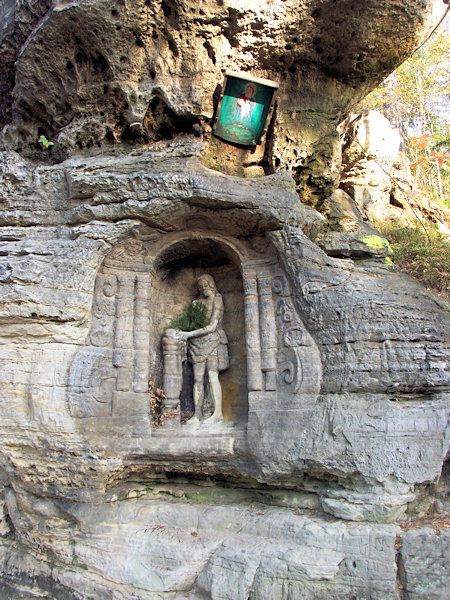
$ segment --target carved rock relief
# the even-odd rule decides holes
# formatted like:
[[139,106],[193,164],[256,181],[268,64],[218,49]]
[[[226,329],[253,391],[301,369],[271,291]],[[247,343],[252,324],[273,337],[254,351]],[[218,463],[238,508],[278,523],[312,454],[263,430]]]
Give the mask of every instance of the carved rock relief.
[[295,395],[299,393],[316,395],[320,392],[321,372],[321,363],[317,346],[300,319],[294,307],[286,279],[282,274],[278,274],[272,281],[272,290],[276,299],[276,314],[279,343],[278,362],[279,386],[287,392]]
[[[170,321],[192,297],[192,285],[202,272],[212,272],[225,304],[224,328],[229,339],[231,368],[220,376],[224,397],[224,418],[228,423],[230,436],[237,429],[246,430],[251,452],[260,455],[258,449],[272,434],[265,420],[271,420],[276,428],[278,416],[294,410],[305,414],[315,403],[320,387],[321,366],[319,352],[294,307],[288,283],[271,246],[265,237],[254,238],[249,242],[201,231],[180,232],[162,235],[149,229],[139,239],[130,238],[117,245],[106,258],[96,280],[92,311],[92,323],[87,345],[77,353],[70,368],[68,400],[72,416],[77,419],[81,429],[94,445],[105,435],[110,439],[120,439],[123,447],[130,440],[148,439],[165,434],[153,428],[148,387],[149,379],[163,385],[162,334]],[[181,391],[179,408],[183,411],[190,401],[185,392]],[[190,435],[185,428],[179,427],[179,435]],[[188,387],[177,382],[182,390]],[[201,437],[201,429],[194,434]]]

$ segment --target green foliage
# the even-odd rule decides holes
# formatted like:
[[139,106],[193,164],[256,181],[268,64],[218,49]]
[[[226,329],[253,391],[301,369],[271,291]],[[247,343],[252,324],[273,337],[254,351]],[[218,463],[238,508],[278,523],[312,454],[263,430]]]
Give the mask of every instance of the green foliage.
[[41,146],[45,149],[47,149],[51,146],[55,144],[54,143],[50,141],[43,135],[41,135],[38,141],[43,145]]
[[450,251],[450,245],[444,236],[434,229],[428,229],[429,241],[421,225],[406,227],[397,221],[389,223],[384,223],[378,227],[388,240],[393,251],[393,261],[400,266],[403,271],[420,280],[431,290],[448,297],[449,293]]
[[[441,164],[435,153],[450,153],[450,125],[448,119],[448,114],[450,103],[450,34],[450,20],[448,16],[428,40],[406,61],[356,107],[356,111],[377,110],[390,120],[393,126],[399,128],[404,139],[420,140],[427,137],[427,145],[422,148],[416,144],[409,144],[408,152],[411,159],[416,186],[442,204],[447,205],[446,200],[450,194],[450,169],[448,164]],[[423,165],[421,159],[430,160],[430,166]]]
[[181,314],[175,319],[171,321],[171,327],[184,331],[192,331],[206,327],[208,324],[206,313],[207,313],[207,307],[203,302],[195,300],[186,306]]
[[449,34],[450,20],[447,18],[426,43],[422,46],[378,87],[361,102],[358,108],[368,110],[373,109],[379,111],[387,117],[395,127],[399,127],[403,132],[405,138],[411,135],[424,133],[429,130],[441,140],[449,137],[449,128],[446,115],[450,98],[450,80],[449,76],[450,42]]

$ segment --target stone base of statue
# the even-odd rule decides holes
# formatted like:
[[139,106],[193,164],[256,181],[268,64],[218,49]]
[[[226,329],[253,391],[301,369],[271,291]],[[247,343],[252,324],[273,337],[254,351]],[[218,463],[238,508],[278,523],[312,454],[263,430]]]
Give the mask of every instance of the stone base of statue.
[[166,431],[171,430],[179,430],[181,426],[180,397],[182,386],[182,364],[186,357],[186,342],[180,339],[176,329],[167,329],[162,339],[163,363],[163,388],[165,395],[159,428],[162,428]]

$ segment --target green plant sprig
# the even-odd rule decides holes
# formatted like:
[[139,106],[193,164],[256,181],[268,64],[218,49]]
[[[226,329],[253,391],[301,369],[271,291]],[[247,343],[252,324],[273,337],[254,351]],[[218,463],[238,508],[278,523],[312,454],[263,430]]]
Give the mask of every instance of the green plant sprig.
[[43,135],[41,135],[38,141],[38,142],[42,144],[43,149],[47,149],[51,146],[55,144],[54,143],[50,141]]
[[202,301],[194,300],[187,305],[179,316],[171,321],[171,327],[184,331],[193,331],[197,329],[202,329],[208,325],[207,315],[207,307]]

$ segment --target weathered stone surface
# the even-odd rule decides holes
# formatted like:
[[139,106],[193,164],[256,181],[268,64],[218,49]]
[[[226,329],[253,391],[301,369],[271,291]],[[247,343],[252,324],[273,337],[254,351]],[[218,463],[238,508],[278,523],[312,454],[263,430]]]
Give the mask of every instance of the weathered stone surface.
[[5,503],[3,497],[0,500],[0,536],[4,536],[10,533],[10,528],[7,521],[6,514]]
[[[284,232],[271,234],[296,294],[296,306],[321,350],[324,368],[321,392],[348,392],[371,393],[376,392],[415,393],[447,386],[448,376],[446,354],[438,340],[446,338],[447,316],[442,315],[439,303],[416,282],[381,265],[375,273],[350,261],[330,258],[321,252],[298,230],[288,228]],[[348,362],[351,353],[354,358],[352,369],[342,368]],[[409,367],[415,365],[414,373]]]
[[[101,359],[101,373],[115,373],[122,363],[94,337],[99,326],[102,336],[114,329],[114,312],[95,303],[95,283],[99,267],[114,247],[104,277],[122,263],[147,265],[163,246],[183,248],[181,256],[209,248],[199,241],[226,227],[237,236],[251,232],[249,223],[254,219],[255,229],[281,227],[284,220],[315,218],[313,209],[303,210],[285,176],[242,181],[206,170],[197,162],[171,146],[175,158],[150,153],[113,159],[73,159],[60,166],[40,168],[46,183],[33,187],[37,199],[45,192],[49,207],[41,217],[48,227],[2,227],[5,241],[2,338],[7,344],[3,349],[4,391],[12,400],[4,412],[5,434],[14,448],[18,437],[33,448],[38,438],[50,431],[56,436],[51,444],[58,453],[68,442],[76,447],[89,441],[92,451],[129,459],[130,451],[155,462],[166,441],[154,439],[144,441],[149,431],[149,408],[145,385],[135,398],[132,419],[126,394],[116,393],[117,421],[104,419],[112,403],[103,404],[108,382],[94,409],[87,399],[94,393],[88,378],[91,361]],[[327,256],[295,227],[270,234],[286,276],[269,268],[280,336],[278,360],[283,373],[278,402],[257,387],[249,393],[248,408],[235,408],[243,426],[249,409],[247,438],[239,429],[225,436],[208,458],[204,450],[212,441],[193,442],[187,438],[178,450],[171,442],[166,467],[174,460],[188,469],[192,456],[203,457],[205,466],[195,462],[193,468],[264,476],[270,481],[287,478],[305,467],[321,477],[328,472],[346,478],[356,471],[369,481],[393,479],[411,484],[436,478],[445,452],[445,399],[433,401],[419,395],[425,391],[436,393],[448,384],[444,345],[445,319],[436,303],[418,284],[379,265],[376,269]],[[255,259],[275,261],[268,242],[257,236],[250,246],[217,232],[214,244],[231,243],[243,257],[244,285]],[[28,187],[17,184],[17,196],[9,193],[7,200],[14,210],[22,201],[21,218],[39,219],[26,202]],[[12,156],[14,166],[6,173],[20,169],[21,182],[30,180],[29,165]],[[189,199],[191,221],[179,219],[187,204],[181,198]],[[108,469],[92,472],[92,482],[106,478]],[[58,213],[51,208],[64,192],[66,196]],[[183,234],[183,229],[196,223],[197,233]],[[242,463],[249,450],[257,462]],[[49,226],[59,216],[67,225]],[[131,189],[138,198],[130,211]],[[289,384],[298,390],[288,400]],[[373,445],[368,443],[371,431],[377,431]],[[423,466],[418,457],[425,453],[429,455]],[[93,213],[104,221],[88,221]],[[83,430],[72,419],[82,418]],[[158,369],[157,351],[151,363]],[[291,343],[299,345],[291,357]],[[256,363],[251,359],[247,376]],[[106,220],[122,219],[113,225]],[[379,435],[387,436],[380,446]],[[47,474],[40,481],[46,486]]]
[[385,257],[390,253],[389,245],[386,239],[364,219],[362,213],[352,198],[343,189],[338,189],[322,203],[318,203],[316,206],[326,218],[326,226],[321,230],[317,232],[314,238],[308,234],[325,252],[329,256],[344,258]]
[[8,123],[11,117],[11,93],[14,85],[15,75],[15,63],[21,47],[35,26],[46,14],[51,4],[51,0],[27,0],[19,2],[15,0],[6,0],[0,4],[0,32],[2,64],[0,79],[0,94],[4,101],[0,115],[0,128]]
[[[282,509],[251,502],[246,494],[236,490],[226,503],[210,504],[206,501],[215,491],[214,487],[196,488],[192,486],[186,490],[191,503],[182,498],[168,500],[145,492],[139,499],[96,504],[44,501],[22,493],[18,496],[8,491],[8,505],[14,524],[26,533],[21,539],[44,556],[56,553],[62,562],[53,568],[52,576],[62,586],[74,589],[84,598],[129,598],[136,594],[144,600],[157,598],[214,599],[246,599],[250,596],[256,600],[297,598],[304,599],[330,597],[343,599],[355,594],[361,598],[385,600],[397,598],[396,586],[395,543],[397,528],[384,525],[353,525],[327,520],[303,510]],[[3,545],[2,568],[5,582],[16,580],[30,573],[30,567],[24,565],[15,547]],[[52,529],[47,531],[35,528],[44,513],[52,523]],[[34,567],[36,574],[48,575],[47,560]],[[33,506],[35,515],[23,513]],[[204,499],[202,505],[195,502],[196,496]]]
[[368,257],[385,257],[390,253],[389,244],[385,238],[377,232],[374,231],[370,234],[362,235],[337,232],[330,232],[319,235],[316,240],[319,246],[325,251],[328,256],[361,258]]
[[411,600],[442,600],[447,597],[450,584],[450,575],[448,571],[448,558],[450,551],[450,533],[448,529],[434,529],[426,527],[418,529],[412,529],[404,532],[401,539],[400,560],[400,567],[405,597]]
[[[12,154],[4,155],[3,195],[5,199],[2,264],[4,273],[1,335],[2,395],[9,400],[1,405],[2,469],[7,487],[16,489],[7,506],[15,533],[38,559],[40,535],[29,530],[31,521],[40,533],[52,524],[46,543],[65,565],[72,562],[74,551],[90,557],[83,578],[92,582],[82,597],[99,597],[113,593],[126,599],[132,586],[149,585],[148,598],[161,596],[134,561],[123,576],[118,555],[99,563],[90,543],[98,535],[69,518],[71,535],[54,536],[55,519],[67,520],[67,500],[85,503],[85,510],[105,501],[105,487],[119,491],[119,481],[151,480],[166,471],[236,478],[307,491],[325,511],[344,519],[384,522],[398,519],[414,496],[413,485],[438,478],[447,447],[448,401],[444,394],[448,381],[444,341],[445,319],[436,302],[416,283],[385,268],[380,261],[371,264],[328,257],[300,231],[321,220],[313,209],[302,208],[286,175],[244,181],[204,169],[191,146],[170,144],[163,149],[129,156],[72,159],[56,167],[36,167]],[[149,398],[145,390],[146,372],[159,372],[158,327],[149,329],[150,359],[144,358],[149,322],[141,310],[150,298],[149,315],[170,315],[192,295],[188,275],[163,283],[178,259],[207,255],[234,317],[225,327],[230,334],[230,353],[234,374],[223,387],[230,427],[219,434],[183,433],[175,437],[152,430]],[[276,586],[289,561],[283,549],[274,564],[272,541],[249,540],[242,534],[242,554],[221,596],[224,561],[238,538],[232,538],[206,559],[194,594],[234,598],[250,585],[261,599],[288,592],[295,597],[347,597],[349,588],[338,579],[314,579],[312,571],[294,564],[284,593]],[[60,587],[54,596],[63,598],[65,589],[81,590],[79,569],[61,565],[52,575]],[[276,393],[268,385],[271,366],[267,333],[274,324],[278,332]],[[124,343],[131,330],[121,306],[142,306],[134,313],[139,334],[136,350]],[[16,583],[25,570],[18,555],[7,551],[7,570]],[[368,598],[396,597],[394,583],[367,593]],[[321,578],[342,567],[328,557]],[[241,353],[244,338],[251,359],[243,370]],[[101,510],[94,519],[100,529],[111,518]],[[137,539],[132,529],[123,528],[120,539]],[[275,322],[265,314],[268,297],[273,305]],[[264,324],[264,345],[259,338],[256,317]],[[177,289],[178,304],[170,304],[169,289]],[[156,290],[146,301],[136,290]],[[165,554],[157,560],[166,565],[176,559]],[[138,283],[152,273],[152,287]],[[125,285],[118,297],[113,278]],[[35,563],[44,580],[47,566]],[[372,552],[364,541],[357,553]],[[176,552],[190,552],[184,540]],[[129,376],[134,392],[122,387]],[[117,582],[111,589],[104,585],[103,578]],[[148,535],[147,516],[140,525]],[[230,256],[240,268],[231,270]],[[149,538],[149,553],[157,551]],[[192,267],[182,262],[184,274]],[[225,527],[221,515],[216,527]]]
[[[418,215],[434,223],[443,233],[448,234],[446,211],[419,191],[414,189],[409,160],[404,150],[405,140],[401,140],[399,130],[393,128],[385,117],[375,111],[370,111],[366,114],[350,116],[339,125],[343,135],[342,159],[342,169],[339,187],[330,198],[315,205],[327,218],[331,229],[338,231],[358,232],[371,234],[369,223],[375,224],[394,219],[407,224],[417,225]],[[333,253],[333,243],[327,245]],[[346,239],[342,235],[337,239]],[[334,232],[331,237],[337,237]]]
[[[350,397],[344,395],[328,396],[326,401],[320,403],[313,417],[302,448],[302,454],[314,463],[325,462],[332,471],[353,472],[357,471],[364,474],[370,482],[371,474],[375,480],[389,482],[391,474],[406,483],[438,478],[441,466],[449,441],[436,431],[446,431],[447,425],[448,405],[444,394],[440,402],[438,396],[429,404],[404,399],[401,395],[388,399],[366,394],[365,400],[357,395]],[[326,447],[327,459],[321,454]]]
[[[340,187],[350,194],[359,212],[367,219],[378,221],[385,219],[389,211],[390,195],[392,184],[393,167],[400,150],[401,137],[399,131],[393,129],[387,119],[375,111],[370,111],[363,115],[350,115],[347,123],[343,124],[344,133],[342,174],[340,183]],[[410,191],[405,187],[404,193]]]
[[316,206],[326,218],[327,222],[327,227],[332,231],[352,233],[369,234],[374,233],[374,229],[363,219],[363,216],[351,197],[343,189],[336,189],[331,196],[322,203]]
[[[75,157],[55,167],[36,166],[13,153],[2,153],[2,175],[0,191],[3,204],[1,225],[70,225],[86,223],[95,220],[115,222],[125,219],[139,218],[146,224],[164,230],[183,229],[198,221],[197,212],[203,212],[203,222],[216,231],[239,232],[263,231],[278,228],[285,222],[300,222],[311,227],[323,221],[323,217],[309,207],[300,204],[291,178],[285,174],[278,173],[263,179],[249,179],[244,181],[240,178],[226,176],[202,166],[196,157],[201,146],[188,140],[180,143],[164,144],[150,152],[141,150],[131,154],[98,158]],[[241,219],[241,208],[246,212],[246,222]]]

